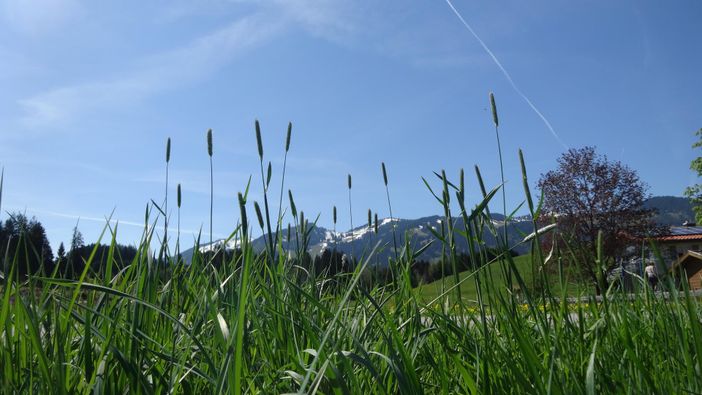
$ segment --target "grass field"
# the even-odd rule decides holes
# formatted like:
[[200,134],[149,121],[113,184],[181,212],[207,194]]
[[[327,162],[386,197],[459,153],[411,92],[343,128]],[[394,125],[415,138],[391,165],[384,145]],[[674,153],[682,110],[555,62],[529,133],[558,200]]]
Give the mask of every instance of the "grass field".
[[[191,264],[184,262],[166,245],[155,243],[154,230],[164,219],[159,215],[150,216],[134,261],[120,262],[110,253],[108,263],[125,267],[117,275],[96,275],[91,256],[78,280],[58,278],[54,272],[19,277],[12,250],[1,255],[4,281],[0,302],[0,387],[6,393],[98,394],[307,393],[334,394],[489,394],[702,393],[702,311],[697,300],[688,293],[665,300],[656,298],[648,289],[632,300],[612,286],[601,303],[586,301],[570,306],[558,297],[569,294],[559,278],[542,271],[532,278],[530,267],[543,265],[537,254],[516,258],[513,265],[524,279],[515,278],[511,289],[502,278],[500,263],[477,257],[482,270],[457,276],[465,280],[458,289],[448,289],[453,279],[437,282],[413,290],[409,274],[414,252],[405,249],[391,265],[393,283],[380,285],[368,281],[369,259],[354,267],[352,273],[331,277],[315,273],[271,240],[264,254],[255,253],[248,241],[253,225],[265,230],[270,216],[275,227],[285,222],[247,197],[248,185],[239,196],[241,220],[232,235],[240,241],[241,251],[218,264],[213,254],[201,254],[196,246]],[[499,189],[485,193],[485,200],[469,211],[460,200],[465,194],[463,181],[451,183],[444,177],[442,208],[450,219],[452,210],[469,224],[466,235],[479,247],[482,230],[489,226],[486,208]],[[290,211],[303,247],[311,225],[290,199]],[[115,247],[116,233],[106,226],[104,237]],[[664,277],[660,287],[673,291],[673,280]],[[549,286],[532,288],[535,279]],[[266,176],[260,166],[266,200]],[[531,240],[532,246],[540,246],[538,234]],[[457,200],[448,201],[449,192],[456,192]],[[525,187],[525,199],[531,203],[529,188]],[[476,257],[487,256],[477,246]],[[443,240],[451,251],[452,239]]]
[[[427,303],[440,297],[444,292],[453,303],[456,294],[453,287],[457,280],[452,276],[448,276],[430,283],[421,285],[414,290],[419,298]],[[481,270],[482,276],[492,282],[492,290],[507,298],[510,288],[517,298],[523,296],[519,286],[513,280],[512,288],[508,286],[499,261],[493,261]],[[464,303],[478,303],[477,285],[475,279],[477,273],[470,271],[460,272],[459,279],[461,293]],[[528,255],[523,255],[514,258],[514,265],[526,285],[533,288],[534,278],[532,267],[532,258]],[[588,295],[594,292],[594,288],[581,281],[572,281],[572,274],[566,282],[566,295],[570,297]],[[560,296],[563,290],[557,276],[551,273],[548,277],[550,291]]]

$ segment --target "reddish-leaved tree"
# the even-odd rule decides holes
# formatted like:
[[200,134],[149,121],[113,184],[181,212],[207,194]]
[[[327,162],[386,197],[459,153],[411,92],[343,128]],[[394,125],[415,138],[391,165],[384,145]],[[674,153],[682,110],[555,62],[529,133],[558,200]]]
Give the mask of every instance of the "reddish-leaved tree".
[[[597,154],[594,147],[585,147],[578,149],[570,149],[558,159],[558,168],[542,175],[538,183],[543,199],[543,219],[558,222],[557,235],[564,240],[576,255],[577,262],[584,273],[597,283],[599,269],[596,265],[597,243],[598,232],[602,232],[602,248],[609,266],[614,265],[615,259],[621,255],[626,247],[652,234],[655,230],[652,221],[653,212],[643,208],[643,203],[647,196],[647,185],[640,180],[636,172],[618,161],[609,161],[606,156]],[[605,272],[612,267],[604,267]]]

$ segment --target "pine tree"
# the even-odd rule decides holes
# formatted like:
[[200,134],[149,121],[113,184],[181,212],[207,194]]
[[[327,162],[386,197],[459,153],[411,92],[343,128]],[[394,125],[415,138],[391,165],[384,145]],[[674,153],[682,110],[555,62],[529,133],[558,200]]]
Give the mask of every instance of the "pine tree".
[[57,251],[57,255],[56,259],[57,263],[65,261],[66,255],[65,247],[63,242],[61,242]]

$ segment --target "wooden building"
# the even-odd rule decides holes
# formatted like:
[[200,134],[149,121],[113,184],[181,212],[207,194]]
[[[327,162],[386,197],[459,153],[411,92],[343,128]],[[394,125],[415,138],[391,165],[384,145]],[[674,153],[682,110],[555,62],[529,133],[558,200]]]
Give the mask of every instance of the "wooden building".
[[686,278],[691,290],[702,289],[702,226],[697,226],[693,223],[686,223],[682,226],[672,226],[667,234],[657,237],[658,246],[661,254],[669,268],[669,271],[674,274],[676,279],[679,280]]
[[702,254],[698,251],[692,251],[688,251],[674,262],[671,269],[679,279],[687,278],[690,290],[702,289]]

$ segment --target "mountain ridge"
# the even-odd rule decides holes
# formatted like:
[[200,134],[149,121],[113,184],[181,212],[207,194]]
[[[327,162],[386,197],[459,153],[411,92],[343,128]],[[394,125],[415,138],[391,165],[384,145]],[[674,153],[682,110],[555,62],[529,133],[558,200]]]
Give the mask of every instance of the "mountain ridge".
[[[439,259],[443,253],[441,243],[435,242],[436,238],[430,229],[440,234],[443,216],[433,215],[414,219],[388,218],[379,219],[378,233],[374,233],[374,223],[370,227],[366,224],[347,231],[336,231],[315,225],[310,232],[308,247],[308,252],[313,256],[320,254],[326,248],[336,249],[343,253],[360,258],[378,244],[375,256],[376,263],[383,265],[395,254],[394,244],[396,239],[399,254],[407,243],[415,251],[430,244],[418,258],[429,261]],[[656,210],[653,219],[656,224],[664,226],[681,225],[685,221],[694,220],[694,213],[688,199],[674,196],[654,196],[644,201],[644,208]],[[528,244],[521,243],[524,237],[534,231],[530,216],[526,215],[513,218],[507,224],[508,245],[513,246],[512,250],[517,254],[528,253]],[[453,217],[457,252],[465,254],[468,250],[468,243],[460,234],[464,228],[462,217]],[[287,240],[287,230],[281,232],[283,237],[282,245],[285,251],[298,251],[297,242],[292,235],[296,234],[296,227],[291,227],[291,240]],[[497,234],[502,234],[505,217],[501,214],[491,214],[491,222]],[[492,247],[496,246],[495,236],[486,228],[483,232],[483,238],[487,246]],[[262,251],[267,247],[263,235],[251,240],[255,250]],[[181,253],[187,261],[191,260],[193,248]],[[230,241],[226,248],[236,248],[236,241]],[[199,250],[206,251],[213,247],[204,244]],[[213,243],[216,248],[223,244],[223,239]],[[393,234],[391,223],[395,225],[395,241]]]

